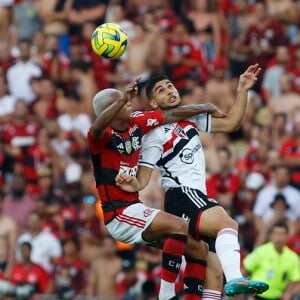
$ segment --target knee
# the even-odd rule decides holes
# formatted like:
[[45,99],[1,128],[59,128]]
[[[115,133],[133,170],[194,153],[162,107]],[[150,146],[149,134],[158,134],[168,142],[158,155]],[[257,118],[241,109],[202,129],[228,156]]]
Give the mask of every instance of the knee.
[[229,217],[225,219],[223,223],[222,221],[222,227],[219,229],[221,230],[225,228],[230,228],[235,230],[238,231],[238,227],[239,227],[237,222],[233,219]]
[[178,234],[187,235],[188,233],[188,225],[184,220],[180,218],[175,218],[177,219],[172,222],[173,226],[172,227],[172,234]]
[[186,248],[186,255],[187,255],[195,259],[203,260],[207,260],[207,257],[209,249],[208,244],[202,241],[191,241],[190,237],[189,239]]

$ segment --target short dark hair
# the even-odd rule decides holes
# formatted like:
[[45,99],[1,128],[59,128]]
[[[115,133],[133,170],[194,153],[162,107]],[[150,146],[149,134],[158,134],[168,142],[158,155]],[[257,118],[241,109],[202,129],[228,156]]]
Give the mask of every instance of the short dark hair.
[[162,75],[156,75],[151,77],[148,81],[145,88],[146,95],[148,99],[151,99],[152,95],[152,90],[156,83],[163,80],[169,80],[169,79],[166,75],[160,74]]

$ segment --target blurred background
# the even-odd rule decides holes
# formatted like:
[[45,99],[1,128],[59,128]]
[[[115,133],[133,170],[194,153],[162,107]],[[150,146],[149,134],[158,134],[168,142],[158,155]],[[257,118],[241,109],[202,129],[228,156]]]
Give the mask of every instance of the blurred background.
[[[108,236],[101,218],[101,209],[97,198],[86,141],[86,134],[94,118],[91,101],[96,91],[108,87],[123,88],[129,81],[141,76],[139,93],[133,103],[136,110],[148,109],[143,87],[150,75],[163,73],[167,74],[181,93],[183,104],[211,102],[227,113],[234,102],[238,77],[251,63],[259,63],[263,69],[258,82],[248,96],[249,108],[240,130],[231,134],[202,134],[201,139],[206,154],[207,168],[207,187],[209,196],[216,199],[240,224],[240,241],[244,257],[265,243],[278,243],[287,251],[286,245],[300,256],[300,18],[300,0],[110,0],[0,0],[0,276],[0,299],[156,299],[159,287],[161,254],[159,250],[117,243]],[[104,22],[116,22],[129,34],[129,50],[117,61],[104,59],[94,54],[90,46],[90,37],[94,29]],[[283,282],[279,293],[266,299],[296,299],[300,294],[300,275],[289,276],[290,264],[279,257],[271,262],[267,269],[268,278],[272,280],[275,267],[287,266],[279,280]],[[154,173],[150,183],[141,193],[141,200],[153,207],[162,207],[163,192],[160,186],[158,173]],[[288,232],[279,235],[272,231],[279,221],[288,225]],[[283,293],[290,282],[294,282],[292,293]],[[177,288],[178,293],[182,293],[182,282],[179,277]],[[300,270],[299,262],[291,268]]]

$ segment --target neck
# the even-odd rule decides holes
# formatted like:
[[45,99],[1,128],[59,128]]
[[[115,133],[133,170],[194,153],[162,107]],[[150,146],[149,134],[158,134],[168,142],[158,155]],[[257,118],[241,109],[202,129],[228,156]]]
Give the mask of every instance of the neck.
[[278,253],[282,253],[283,251],[284,246],[282,245],[280,245],[274,244],[275,249]]
[[111,123],[111,127],[116,130],[123,131],[125,131],[126,130],[128,126],[128,122],[126,121],[119,120],[115,120],[115,121]]

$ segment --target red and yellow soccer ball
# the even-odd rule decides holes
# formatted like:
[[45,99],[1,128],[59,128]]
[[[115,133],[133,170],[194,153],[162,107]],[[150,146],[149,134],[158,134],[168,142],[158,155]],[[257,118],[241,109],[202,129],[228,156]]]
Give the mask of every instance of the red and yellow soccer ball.
[[117,24],[113,23],[104,23],[96,28],[93,33],[91,37],[91,45],[94,52],[98,55],[108,59],[117,59],[121,57],[125,52],[127,48],[128,44],[128,36],[126,32]]

